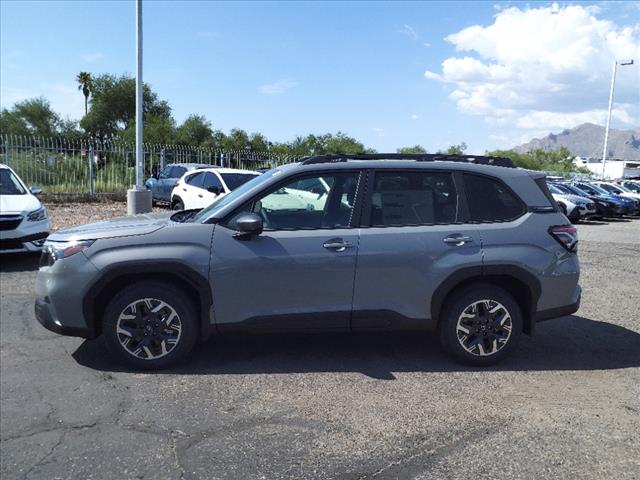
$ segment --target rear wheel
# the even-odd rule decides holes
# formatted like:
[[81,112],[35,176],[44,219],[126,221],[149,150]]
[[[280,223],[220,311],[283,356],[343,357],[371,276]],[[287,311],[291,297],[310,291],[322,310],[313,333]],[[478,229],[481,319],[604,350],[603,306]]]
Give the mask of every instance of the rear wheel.
[[188,297],[173,285],[160,282],[145,282],[134,285],[116,294],[107,305],[103,321],[103,331],[109,349],[121,360],[135,368],[148,370],[164,368],[174,364],[186,356],[193,348],[196,342],[198,329],[197,314]]
[[439,329],[441,343],[447,352],[460,362],[478,366],[491,365],[501,360],[515,348],[522,329],[522,316],[520,308],[512,296],[502,288],[487,284],[475,284],[455,294],[448,300],[444,307]]

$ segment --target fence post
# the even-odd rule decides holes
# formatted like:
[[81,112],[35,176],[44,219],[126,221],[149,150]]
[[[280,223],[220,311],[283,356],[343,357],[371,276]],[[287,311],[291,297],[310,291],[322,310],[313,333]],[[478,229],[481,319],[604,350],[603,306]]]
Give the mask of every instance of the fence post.
[[89,193],[92,198],[95,194],[94,187],[94,149],[93,144],[90,144],[88,149],[89,167]]
[[224,153],[221,153],[220,157],[221,161],[221,168],[224,168]]
[[164,169],[165,163],[165,150],[163,147],[160,151],[160,157],[159,168],[158,173]]
[[6,135],[4,139],[5,155],[5,159],[7,166],[10,166],[10,157],[9,150],[10,146],[9,141],[9,135]]

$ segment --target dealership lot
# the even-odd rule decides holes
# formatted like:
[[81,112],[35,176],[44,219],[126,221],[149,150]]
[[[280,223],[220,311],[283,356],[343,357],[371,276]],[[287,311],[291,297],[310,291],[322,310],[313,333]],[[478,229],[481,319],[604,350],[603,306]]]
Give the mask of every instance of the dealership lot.
[[0,276],[1,478],[413,478],[636,478],[640,477],[640,316],[638,312],[640,261],[640,219],[597,222],[580,225],[583,302],[578,314],[539,325],[536,338],[523,337],[518,354],[498,367],[475,369],[458,366],[445,357],[434,337],[424,334],[386,334],[215,338],[201,346],[189,362],[176,369],[157,373],[133,373],[110,361],[101,342],[56,336],[38,325],[33,314],[33,285],[38,263],[35,257],[3,258]]

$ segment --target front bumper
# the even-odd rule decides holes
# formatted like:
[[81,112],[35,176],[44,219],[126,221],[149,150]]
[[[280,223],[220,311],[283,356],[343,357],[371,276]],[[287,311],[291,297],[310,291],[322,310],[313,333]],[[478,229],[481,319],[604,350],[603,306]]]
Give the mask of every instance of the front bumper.
[[33,252],[41,252],[44,243],[49,234],[47,231],[20,237],[12,238],[0,238],[0,253],[10,253]]
[[97,335],[96,328],[92,321],[86,320],[83,309],[83,302],[87,289],[95,280],[98,270],[87,258],[83,253],[78,253],[70,257],[59,260],[50,266],[42,265],[36,277],[35,290],[35,314],[38,321],[46,328],[54,332],[64,335],[78,336],[84,338],[93,338]]
[[[29,221],[24,214],[3,214],[2,228],[0,230],[0,253],[41,252],[44,241],[49,234],[50,227],[48,219],[37,221]],[[15,221],[8,221],[9,218],[15,218]]]

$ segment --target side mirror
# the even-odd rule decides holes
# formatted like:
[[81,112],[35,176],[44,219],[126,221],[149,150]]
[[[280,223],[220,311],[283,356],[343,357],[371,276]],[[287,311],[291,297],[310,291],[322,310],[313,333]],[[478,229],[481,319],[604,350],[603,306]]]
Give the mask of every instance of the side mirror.
[[42,193],[42,189],[40,187],[34,186],[30,186],[29,188],[30,192],[34,195],[38,195]]
[[214,193],[215,195],[219,195],[220,194],[222,190],[221,187],[217,186],[211,186],[207,188],[207,192]]
[[237,219],[236,224],[237,233],[234,236],[237,238],[246,238],[254,235],[258,235],[262,233],[263,229],[263,222],[262,218],[258,215],[254,213],[248,213],[242,215]]

